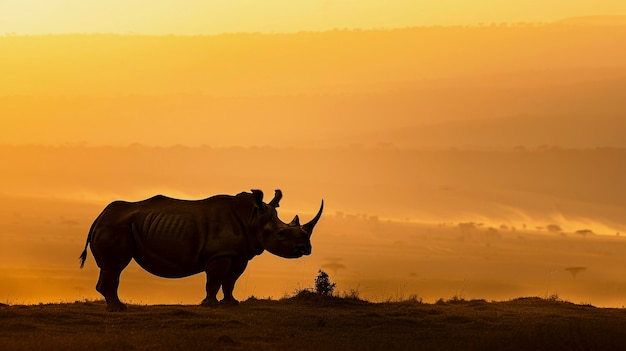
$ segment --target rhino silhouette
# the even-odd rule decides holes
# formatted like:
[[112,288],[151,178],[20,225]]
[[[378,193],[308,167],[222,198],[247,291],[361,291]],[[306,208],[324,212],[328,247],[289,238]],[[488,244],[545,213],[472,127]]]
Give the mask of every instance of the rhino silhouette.
[[237,280],[245,270],[249,260],[265,251],[284,258],[296,258],[311,254],[311,235],[323,212],[324,200],[315,218],[301,226],[297,214],[290,223],[281,222],[276,211],[283,194],[277,189],[273,199],[267,204],[263,202],[263,191],[253,189],[251,193],[243,192],[236,195],[218,195],[200,200],[182,200],[159,195],[137,202],[115,201],[106,206],[91,226],[80,260],[81,269],[87,257],[87,247],[91,244],[91,250],[100,271],[96,289],[106,300],[108,311],[124,311],[127,307],[119,299],[117,291],[122,270],[134,259],[145,270],[157,276],[168,278],[178,278],[206,272],[206,297],[200,305],[211,306],[218,302],[216,296],[221,287],[224,296],[221,303],[238,304],[232,293]]

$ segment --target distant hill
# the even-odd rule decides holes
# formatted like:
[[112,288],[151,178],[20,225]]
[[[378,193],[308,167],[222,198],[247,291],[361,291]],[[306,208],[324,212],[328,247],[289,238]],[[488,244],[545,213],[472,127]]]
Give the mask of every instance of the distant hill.
[[[514,116],[510,118],[489,118],[472,120],[448,121],[420,126],[397,128],[368,133],[356,136],[351,139],[342,138],[343,143],[351,140],[357,145],[359,140],[369,140],[371,145],[385,145],[406,148],[468,148],[473,149],[558,147],[573,148],[614,147],[622,148],[626,147],[626,141],[623,137],[625,128],[622,115],[570,115],[562,114],[560,115],[525,116]],[[340,144],[336,140],[328,144]]]
[[623,113],[626,109],[626,67],[600,69],[573,69],[524,71],[513,74],[456,78],[444,80],[389,82],[383,86],[387,91],[338,94],[285,95],[220,98],[196,94],[183,95],[102,97],[94,96],[62,97],[0,97],[0,115],[11,119],[0,131],[0,143],[35,143],[39,144],[86,143],[92,145],[127,145],[133,143],[164,146],[177,145],[208,145],[213,147],[252,146],[334,147],[356,144],[374,146],[380,143],[390,143],[399,147],[423,148],[442,147],[535,147],[544,144],[568,148],[607,147],[626,147],[626,122]]
[[547,70],[585,67],[590,68],[623,66],[626,61],[626,52],[614,49],[623,45],[624,31],[602,28],[592,31],[572,26],[564,30],[551,25],[512,25],[508,26],[459,27],[423,27],[389,30],[340,30],[316,33],[270,34],[228,34],[212,36],[150,36],[94,34],[90,35],[0,36],[0,74],[4,82],[0,86],[0,95],[148,95],[200,93],[211,96],[238,96],[286,94],[318,94],[380,91],[378,87],[387,82],[408,81],[502,74],[532,70]]
[[[300,147],[387,143],[413,147],[506,146],[548,144],[566,147],[624,147],[626,142],[616,134],[626,135],[622,111],[626,111],[626,50],[615,49],[624,46],[626,27],[595,27],[540,25],[506,25],[474,27],[431,27],[390,30],[341,30],[318,33],[269,34],[228,34],[213,36],[56,35],[48,36],[0,36],[0,115],[4,122],[0,131],[0,144],[41,144],[86,143],[92,145],[125,145],[136,143],[161,146],[180,145]],[[396,136],[395,130],[417,131],[414,138]]]
[[586,16],[567,18],[556,23],[561,24],[570,25],[593,26],[626,26],[626,15],[622,16],[602,15],[597,15],[595,16]]

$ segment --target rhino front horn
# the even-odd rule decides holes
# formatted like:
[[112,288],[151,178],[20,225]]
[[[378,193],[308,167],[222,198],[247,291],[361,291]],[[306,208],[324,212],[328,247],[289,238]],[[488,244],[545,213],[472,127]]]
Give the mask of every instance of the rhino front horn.
[[317,214],[311,221],[307,223],[302,226],[302,229],[310,235],[311,235],[315,226],[319,220],[322,214],[324,205],[324,201],[322,200],[320,209],[319,210]]

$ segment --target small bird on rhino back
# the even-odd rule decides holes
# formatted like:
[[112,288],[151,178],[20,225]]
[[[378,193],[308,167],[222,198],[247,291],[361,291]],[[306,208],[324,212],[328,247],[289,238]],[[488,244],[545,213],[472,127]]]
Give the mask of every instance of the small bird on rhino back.
[[200,200],[181,200],[159,195],[139,202],[115,201],[107,205],[91,226],[84,249],[80,257],[81,269],[87,257],[87,247],[91,244],[91,251],[100,270],[96,290],[104,296],[107,304],[107,311],[122,311],[127,308],[119,299],[117,292],[121,271],[134,259],[145,270],[157,276],[168,278],[179,278],[205,272],[207,280],[206,287],[206,298],[201,302],[201,306],[210,306],[218,303],[216,296],[221,287],[224,297],[220,303],[238,304],[232,293],[236,281],[244,271],[249,260],[266,250],[275,255],[286,258],[297,258],[311,254],[311,235],[322,214],[324,204],[323,199],[317,215],[306,224],[301,225],[297,214],[289,224],[278,219],[277,210],[283,193],[277,189],[273,199],[267,204],[263,202],[263,191],[253,189],[251,193],[243,192],[234,196],[218,195]]

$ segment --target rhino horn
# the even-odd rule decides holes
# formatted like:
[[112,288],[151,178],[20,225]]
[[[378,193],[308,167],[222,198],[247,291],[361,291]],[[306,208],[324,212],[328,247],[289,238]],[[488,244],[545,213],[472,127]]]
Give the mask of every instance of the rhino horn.
[[315,226],[319,220],[322,214],[324,205],[324,201],[322,200],[320,209],[319,210],[317,214],[311,221],[307,223],[302,226],[302,229],[310,235],[311,235]]
[[298,215],[296,215],[293,220],[289,223],[289,226],[299,226],[300,224]]
[[279,206],[279,202],[282,198],[282,191],[278,189],[276,189],[275,192],[275,197],[270,201],[269,205],[275,208],[278,208]]

